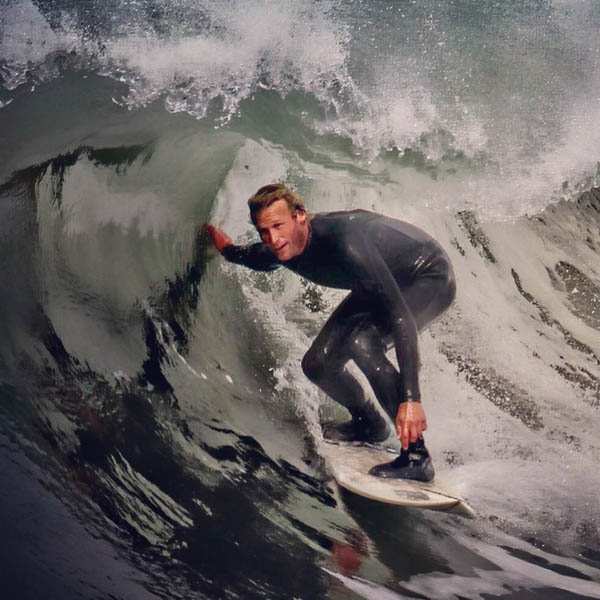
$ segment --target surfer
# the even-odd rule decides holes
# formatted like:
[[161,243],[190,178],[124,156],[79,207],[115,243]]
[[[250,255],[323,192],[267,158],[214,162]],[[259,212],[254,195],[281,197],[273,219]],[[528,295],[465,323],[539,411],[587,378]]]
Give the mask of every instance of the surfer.
[[[378,443],[386,439],[390,433],[386,421],[365,394],[359,382],[344,366],[352,359],[367,378],[379,403],[394,423],[403,450],[395,460],[375,467],[372,472],[378,476],[431,481],[434,473],[431,459],[423,441],[423,432],[428,428],[419,387],[418,332],[449,307],[455,297],[455,280],[448,256],[437,242],[422,230],[408,223],[365,210],[356,210],[309,214],[300,196],[282,184],[271,184],[260,188],[248,201],[250,216],[262,241],[244,246],[235,245],[229,236],[213,225],[206,225],[205,229],[217,250],[229,261],[260,271],[270,271],[282,265],[319,285],[352,290],[331,315],[302,360],[302,370],[308,378],[349,411],[352,419],[340,424],[328,424],[323,427],[324,438],[335,441]],[[399,370],[386,358],[386,350],[395,347]]]

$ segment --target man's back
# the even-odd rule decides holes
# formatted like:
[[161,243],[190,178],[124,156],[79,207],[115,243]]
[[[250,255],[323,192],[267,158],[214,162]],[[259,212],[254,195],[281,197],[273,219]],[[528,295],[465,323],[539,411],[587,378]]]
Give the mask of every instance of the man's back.
[[420,229],[406,222],[365,210],[354,210],[315,214],[311,221],[311,235],[304,253],[288,262],[285,266],[316,282],[333,287],[348,289],[355,289],[365,277],[364,266],[371,262],[366,254],[377,254],[385,264],[400,285],[407,285],[422,271],[432,257],[445,254],[443,250],[436,241]]

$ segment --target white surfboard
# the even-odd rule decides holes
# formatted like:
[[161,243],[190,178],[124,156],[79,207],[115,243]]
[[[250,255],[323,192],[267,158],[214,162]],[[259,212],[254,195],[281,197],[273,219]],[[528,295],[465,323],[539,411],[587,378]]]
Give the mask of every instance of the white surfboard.
[[368,446],[330,443],[324,442],[320,447],[333,477],[340,487],[361,496],[384,503],[408,507],[449,511],[469,517],[475,517],[473,509],[461,498],[443,489],[443,485],[436,484],[436,479],[431,483],[427,483],[398,479],[384,479],[369,475],[369,471],[373,466],[392,461],[396,455],[385,450]]

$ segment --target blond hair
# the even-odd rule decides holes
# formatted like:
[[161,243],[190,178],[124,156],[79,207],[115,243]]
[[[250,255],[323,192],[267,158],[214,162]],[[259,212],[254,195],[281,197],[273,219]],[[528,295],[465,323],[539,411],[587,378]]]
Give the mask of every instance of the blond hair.
[[248,200],[248,204],[250,211],[250,216],[252,221],[256,226],[256,219],[259,212],[263,209],[268,207],[278,200],[285,200],[291,212],[294,213],[297,211],[306,212],[302,198],[295,192],[282,183],[273,183],[262,187],[252,196]]

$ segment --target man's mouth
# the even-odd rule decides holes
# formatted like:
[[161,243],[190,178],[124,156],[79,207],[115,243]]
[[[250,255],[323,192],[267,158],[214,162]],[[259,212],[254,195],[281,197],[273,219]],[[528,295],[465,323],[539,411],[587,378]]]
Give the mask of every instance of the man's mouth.
[[282,245],[278,247],[275,248],[275,252],[278,253],[282,251],[288,244],[287,242]]

